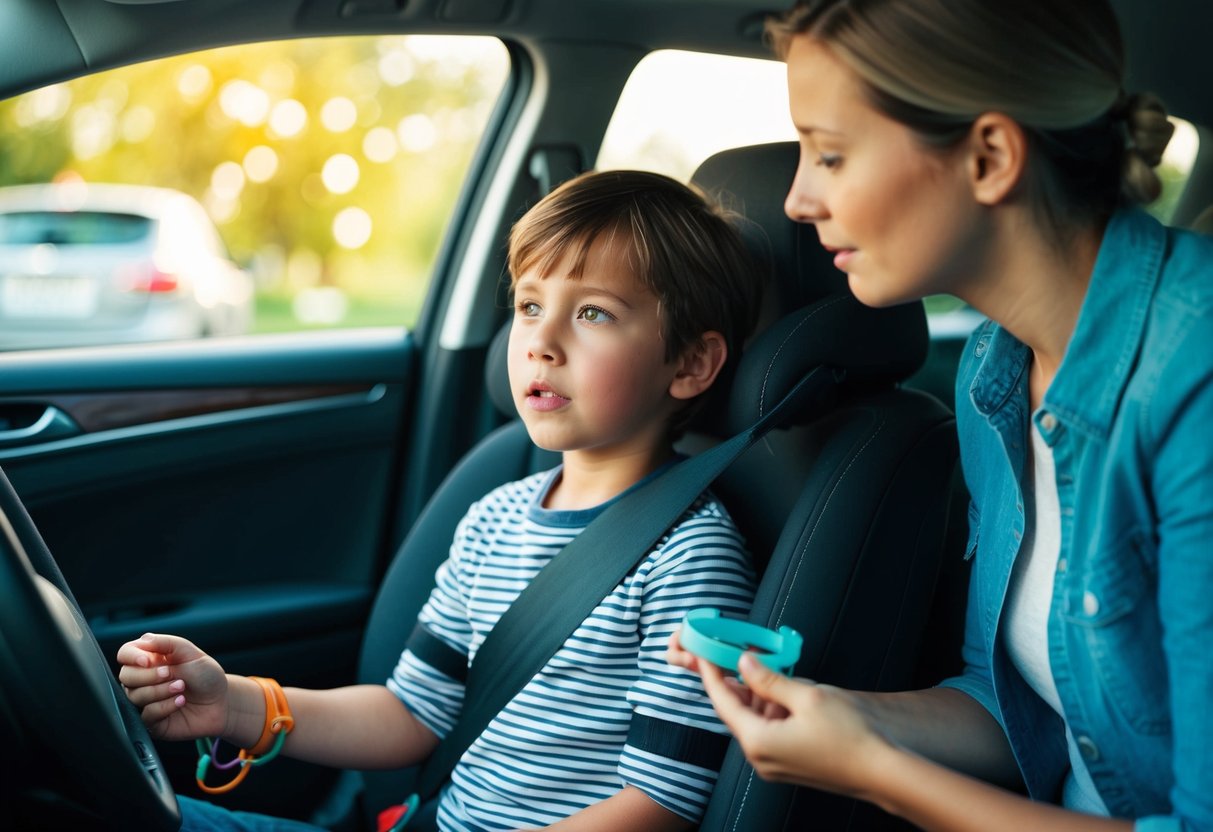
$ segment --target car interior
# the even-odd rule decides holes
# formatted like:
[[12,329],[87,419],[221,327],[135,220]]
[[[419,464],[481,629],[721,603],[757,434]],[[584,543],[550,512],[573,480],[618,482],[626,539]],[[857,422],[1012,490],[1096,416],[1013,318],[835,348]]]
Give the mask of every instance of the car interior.
[[[769,59],[761,23],[781,6],[753,0],[292,0],[8,0],[0,10],[0,99],[115,67],[212,47],[357,34],[488,35],[505,43],[511,67],[447,222],[421,311],[415,324],[165,343],[0,353],[0,738],[6,747],[0,823],[4,828],[177,829],[176,793],[197,796],[193,743],[152,742],[111,674],[118,645],[146,631],[180,633],[211,652],[230,673],[254,673],[306,688],[382,682],[391,673],[463,511],[494,486],[551,466],[557,457],[531,444],[504,388],[505,238],[524,210],[566,178],[595,167],[618,100],[641,59],[663,49]],[[740,215],[745,239],[768,272],[762,317],[731,378],[719,385],[679,448],[694,455],[747,428],[806,375],[825,370],[830,383],[741,456],[713,485],[748,540],[761,579],[751,620],[768,627],[791,626],[805,637],[795,675],[872,691],[930,685],[957,670],[966,578],[966,498],[957,462],[951,383],[967,331],[943,328],[921,303],[877,311],[855,301],[810,227],[789,221],[781,207],[799,155],[794,141],[731,147],[700,160],[689,180]],[[1128,45],[1131,90],[1152,90],[1193,127],[1198,145],[1165,222],[1201,229],[1213,200],[1213,101],[1199,80],[1203,33],[1213,30],[1213,7],[1190,0],[1159,7],[1144,0],[1114,0]],[[285,759],[259,769],[222,805],[301,819],[339,830],[373,829],[376,812],[409,794],[416,771],[342,772]],[[701,829],[898,829],[906,826],[865,803],[760,780],[732,742]],[[0,167],[6,166],[4,135],[17,127],[0,121]]]

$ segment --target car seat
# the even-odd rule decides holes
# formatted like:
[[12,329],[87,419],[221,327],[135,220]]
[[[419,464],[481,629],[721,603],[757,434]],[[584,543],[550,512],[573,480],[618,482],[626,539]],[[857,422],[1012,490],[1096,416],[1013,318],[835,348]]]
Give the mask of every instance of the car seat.
[[[927,352],[926,318],[920,303],[889,309],[869,309],[856,302],[810,226],[794,223],[782,214],[782,200],[798,162],[798,147],[790,142],[727,151],[703,164],[695,180],[728,198],[769,236],[777,303],[792,309],[746,349],[730,395],[730,430],[751,420],[765,372],[794,370],[780,351],[846,370],[848,376],[831,411],[794,427],[772,433],[733,465],[713,487],[749,539],[762,575],[751,620],[769,627],[792,626],[804,636],[804,648],[794,674],[863,691],[904,689],[927,677],[955,669],[962,628],[964,579],[959,555],[948,564],[948,591],[937,605],[935,595],[945,552],[959,552],[955,506],[963,497],[957,486],[957,443],[952,412],[932,396],[900,385],[919,368]],[[734,741],[729,750],[701,828],[705,830],[862,829],[905,827],[872,805],[808,789],[768,783],[757,777]],[[820,315],[823,309],[854,306],[845,317]],[[932,636],[928,651],[920,651],[925,632]]]
[[[745,427],[813,366],[835,367],[841,380],[835,404],[825,413],[802,414],[796,427],[768,436],[733,465],[715,487],[749,541],[762,577],[753,620],[769,626],[792,625],[805,635],[804,654],[796,672],[825,681],[868,688],[893,687],[908,683],[936,578],[948,512],[949,485],[956,458],[954,425],[949,411],[932,397],[896,386],[922,363],[928,339],[921,304],[875,311],[856,302],[810,229],[782,216],[782,200],[795,169],[798,150],[793,142],[730,150],[705,162],[693,180],[743,215],[746,240],[770,266],[771,277],[759,332],[747,347],[728,390],[721,386],[686,443],[688,450]],[[409,634],[400,623],[413,621],[433,585],[433,573],[446,555],[457,523],[471,503],[496,486],[557,464],[558,456],[533,447],[520,420],[514,419],[483,438],[445,478],[415,523],[386,574],[369,619],[359,666],[359,682],[382,683],[392,672]],[[857,812],[852,801],[758,781],[733,742],[702,828],[711,829],[845,828]],[[411,792],[413,771],[363,772],[363,804],[368,817]],[[506,381],[504,330],[490,348],[485,373],[491,397],[504,414],[515,416]]]

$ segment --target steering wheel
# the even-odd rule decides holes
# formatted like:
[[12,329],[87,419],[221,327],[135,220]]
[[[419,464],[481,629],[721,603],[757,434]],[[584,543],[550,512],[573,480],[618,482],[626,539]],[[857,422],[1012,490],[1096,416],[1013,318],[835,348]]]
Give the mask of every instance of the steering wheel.
[[5,475],[0,470],[0,739],[11,735],[5,756],[24,763],[5,784],[6,797],[0,803],[0,825],[6,828],[9,812],[29,823],[95,828],[136,829],[163,832],[177,831],[181,822],[177,801],[152,742],[134,706],[129,703],[44,542]]

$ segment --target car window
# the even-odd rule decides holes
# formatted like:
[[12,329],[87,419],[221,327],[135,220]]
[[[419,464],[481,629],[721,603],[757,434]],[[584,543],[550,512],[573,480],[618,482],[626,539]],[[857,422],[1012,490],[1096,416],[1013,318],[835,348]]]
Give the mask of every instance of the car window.
[[637,168],[662,173],[687,182],[699,164],[715,153],[733,147],[798,138],[789,117],[785,65],[781,62],[675,50],[662,50],[651,53],[636,66],[621,95],[601,145],[597,163],[599,169]]
[[507,49],[494,37],[385,36],[295,40],[212,50],[129,66],[46,87],[0,103],[0,349],[70,346],[333,327],[412,324],[416,320],[446,226],[475,149],[510,71]]
[[1192,171],[1199,148],[1199,134],[1194,125],[1183,119],[1170,117],[1175,130],[1157,169],[1163,188],[1160,197],[1148,206],[1148,211],[1164,223],[1172,220],[1181,195]]
[[66,245],[122,244],[141,240],[148,235],[152,224],[149,218],[137,215],[91,211],[63,212],[37,211],[16,211],[8,213],[0,213],[0,245],[32,245],[43,244]]

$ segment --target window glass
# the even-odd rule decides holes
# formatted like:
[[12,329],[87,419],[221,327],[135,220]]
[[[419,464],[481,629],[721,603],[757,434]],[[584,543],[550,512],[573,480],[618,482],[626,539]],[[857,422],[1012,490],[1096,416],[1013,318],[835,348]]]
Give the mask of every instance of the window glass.
[[146,238],[151,226],[150,218],[128,214],[87,211],[57,212],[14,211],[8,214],[0,208],[0,245],[32,245],[43,244],[66,245],[94,245],[130,243]]
[[671,50],[652,52],[637,65],[624,88],[603,140],[597,164],[598,169],[636,168],[662,173],[687,182],[699,164],[718,151],[745,145],[797,139],[788,110],[786,71],[783,62]]
[[1175,130],[1167,147],[1157,171],[1163,184],[1163,190],[1159,198],[1149,206],[1148,210],[1162,222],[1171,222],[1180,196],[1193,168],[1199,147],[1198,131],[1191,123],[1181,119],[1170,117]]
[[410,325],[417,316],[445,228],[474,151],[510,70],[506,48],[493,38],[391,36],[298,40],[224,48],[107,71],[0,102],[0,349],[104,343],[339,326]]

